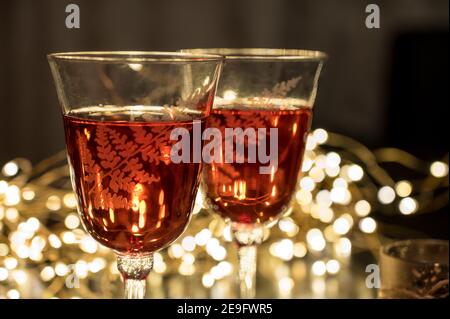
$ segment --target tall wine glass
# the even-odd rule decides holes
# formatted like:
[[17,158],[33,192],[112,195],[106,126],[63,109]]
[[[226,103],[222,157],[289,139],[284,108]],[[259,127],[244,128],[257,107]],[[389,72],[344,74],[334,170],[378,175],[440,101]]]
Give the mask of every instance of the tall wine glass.
[[[222,149],[219,157],[203,168],[202,187],[206,202],[209,207],[230,222],[234,240],[238,245],[239,265],[240,291],[242,298],[255,298],[256,248],[263,240],[265,227],[271,227],[290,208],[290,201],[295,190],[311,121],[313,104],[316,96],[317,85],[325,54],[315,51],[275,49],[190,49],[182,52],[218,54],[225,56],[224,65],[212,112],[207,121],[207,127],[218,128],[222,134]],[[230,144],[235,147],[227,150]]]
[[[211,55],[153,52],[77,52],[52,54],[48,56],[62,110],[71,180],[77,198],[79,214],[86,230],[98,242],[114,250],[118,256],[118,268],[125,282],[125,297],[130,298],[144,298],[146,278],[152,268],[154,252],[168,246],[182,234],[188,223],[199,183],[200,161],[173,161],[172,147],[178,142],[177,135],[170,136],[176,129],[189,135],[187,141],[195,143],[192,132],[203,132],[205,119],[209,116],[223,57]],[[189,151],[188,160],[194,157],[193,151]]]

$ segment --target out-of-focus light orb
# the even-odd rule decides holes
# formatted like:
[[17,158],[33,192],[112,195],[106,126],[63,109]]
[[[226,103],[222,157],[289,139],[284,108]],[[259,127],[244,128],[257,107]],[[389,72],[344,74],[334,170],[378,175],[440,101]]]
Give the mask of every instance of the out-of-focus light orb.
[[319,261],[314,262],[312,266],[312,273],[317,276],[322,276],[326,273],[327,269],[326,265],[324,261],[319,260]]
[[351,224],[348,219],[345,218],[341,216],[334,221],[333,226],[334,231],[338,234],[343,235],[349,232],[350,228],[351,228]]
[[188,264],[193,264],[195,262],[195,258],[193,254],[189,253],[187,253],[182,256],[182,262]]
[[306,237],[308,246],[311,250],[316,251],[323,251],[326,245],[326,242],[321,231],[316,228],[310,229],[307,233]]
[[318,212],[320,221],[321,221],[324,223],[329,223],[333,220],[334,216],[334,212],[333,211],[330,207],[326,207],[320,206]]
[[312,133],[315,140],[318,144],[324,144],[328,139],[328,135],[327,131],[321,128],[317,128],[319,129],[315,129]]
[[32,232],[36,232],[39,228],[40,227],[40,223],[38,219],[34,217],[32,217],[28,219],[26,223],[28,227]]
[[289,237],[295,236],[298,233],[299,229],[299,228],[293,220],[293,219],[289,217],[284,217],[286,218],[282,218],[279,222],[278,225],[281,231],[285,232]]
[[20,298],[20,294],[18,290],[14,289],[12,289],[8,291],[6,295],[8,299],[18,299]]
[[430,173],[435,177],[440,178],[445,177],[448,173],[449,167],[448,169],[448,164],[445,163],[440,161],[436,161],[432,163],[430,167]]
[[90,253],[92,254],[96,252],[98,248],[98,244],[97,243],[93,238],[88,235],[84,235],[80,242],[80,248],[85,252]]
[[395,188],[397,195],[401,197],[405,197],[409,196],[412,192],[412,186],[410,182],[405,180],[401,181],[400,180],[397,184],[396,182]]
[[364,175],[364,171],[363,170],[360,166],[356,164],[353,164],[349,166],[347,172],[348,177],[353,181],[358,181],[362,179]]
[[329,167],[338,167],[341,162],[341,158],[338,153],[333,152],[331,152],[326,155],[326,166]]
[[334,243],[334,250],[337,256],[342,257],[346,257],[350,255],[351,253],[352,246],[351,241],[347,238],[343,237],[338,240],[338,241]]
[[18,172],[19,168],[17,164],[15,162],[11,161],[11,162],[6,163],[3,167],[2,171],[4,175],[9,177],[12,176],[16,175]]
[[283,239],[278,242],[272,244],[270,248],[270,250],[271,254],[283,260],[288,261],[292,259],[294,255],[294,245],[291,239]]
[[202,283],[204,287],[209,288],[213,286],[215,281],[214,277],[209,273],[204,273],[202,277]]
[[360,200],[356,202],[354,208],[357,215],[361,217],[364,217],[370,214],[371,210],[371,206],[369,202],[365,200]]
[[340,177],[338,178],[336,178],[333,182],[333,188],[346,188],[348,187],[348,183],[344,178]]
[[190,252],[194,251],[196,246],[195,239],[193,236],[188,236],[184,237],[181,243],[182,246],[184,250]]
[[65,219],[65,226],[69,229],[75,229],[79,227],[80,223],[80,221],[78,215],[73,213],[68,215],[67,216]]
[[0,267],[0,281],[6,281],[4,280],[8,279],[9,273],[7,269],[3,267]]
[[298,258],[303,258],[307,253],[307,248],[305,244],[301,242],[298,242],[294,244],[293,251],[294,256]]
[[29,247],[25,245],[19,245],[16,250],[16,253],[19,258],[24,259],[25,259],[29,257],[30,251]]
[[399,203],[399,208],[400,212],[404,215],[409,215],[417,211],[418,207],[418,204],[416,200],[410,197],[405,197],[407,198],[403,198]]
[[359,223],[359,228],[365,233],[373,233],[376,229],[377,225],[375,220],[373,218],[369,217],[364,217],[366,218],[361,219]]
[[306,205],[310,204],[312,200],[312,196],[311,192],[307,191],[303,189],[300,189],[296,194],[296,199],[300,205]]
[[226,261],[221,261],[216,267],[222,272],[223,276],[227,276],[231,274],[233,270],[233,267],[231,263]]
[[63,200],[64,205],[69,208],[75,208],[77,205],[77,201],[75,195],[72,193],[68,193],[64,195]]
[[182,246],[179,244],[177,243],[170,246],[168,252],[171,257],[176,258],[180,258],[184,254],[184,250]]
[[308,174],[312,178],[314,182],[319,183],[323,181],[325,177],[325,173],[324,173],[323,169],[319,168],[315,166],[316,167],[311,168],[311,169]]
[[4,204],[7,206],[12,206],[17,205],[20,201],[20,190],[18,186],[14,185],[10,185],[5,192]]
[[101,258],[102,257],[97,257],[89,263],[89,271],[93,273],[97,273],[98,272],[106,267],[106,263],[105,259]]
[[217,261],[221,261],[225,259],[227,254],[227,253],[226,249],[222,246],[218,246],[212,251],[211,255],[213,259]]
[[300,183],[300,187],[305,190],[310,192],[315,189],[315,184],[314,180],[310,177],[308,176],[304,176],[306,177],[301,178]]
[[0,194],[4,194],[7,191],[8,187],[8,183],[6,181],[2,180],[0,180]]
[[233,238],[231,229],[231,225],[229,224],[228,224],[224,227],[223,232],[223,234],[222,235],[225,241],[228,242],[232,242]]
[[302,172],[306,172],[310,170],[312,167],[315,161],[305,155],[304,160],[303,158],[302,168]]
[[389,186],[384,186],[380,188],[377,195],[378,196],[378,200],[383,204],[388,204],[392,203],[395,199],[396,194],[393,188]]
[[59,210],[61,207],[61,200],[58,196],[54,195],[50,195],[52,196],[49,196],[46,203],[46,207],[50,210],[55,211]]
[[335,166],[331,167],[326,167],[325,169],[325,173],[330,177],[335,177],[339,175],[340,171],[340,167],[338,166]]
[[315,166],[321,169],[325,169],[327,166],[327,157],[325,155],[321,154],[319,155],[317,155],[315,159]]
[[16,222],[18,220],[19,214],[18,210],[15,208],[8,208],[7,210],[6,208],[5,215],[6,219],[12,222]]
[[7,244],[3,243],[0,243],[0,257],[2,257],[7,256],[9,252],[9,248]]
[[212,255],[215,249],[220,246],[219,240],[217,238],[213,237],[209,239],[206,245],[206,250],[209,255]]
[[332,203],[332,200],[329,191],[324,189],[325,190],[320,190],[316,195],[316,203],[322,206],[330,207]]
[[33,200],[35,197],[35,193],[32,189],[28,188],[24,188],[22,191],[22,196],[24,200],[29,201]]
[[337,274],[339,272],[340,268],[340,264],[337,260],[331,259],[326,264],[326,269],[329,274]]
[[77,242],[76,237],[74,233],[70,231],[66,231],[61,234],[62,241],[67,244],[73,244]]
[[55,277],[55,272],[53,268],[54,267],[49,266],[45,266],[40,273],[40,277],[41,277],[43,281],[49,281]]
[[351,201],[351,194],[349,190],[345,188],[340,188],[342,187],[336,188],[336,187],[332,189],[330,193],[330,198],[333,202],[337,204],[346,205],[350,203]]
[[278,285],[280,292],[283,294],[289,293],[293,288],[294,286],[294,281],[292,278],[288,277],[284,277],[279,280]]
[[12,257],[8,257],[4,259],[4,266],[9,270],[15,269],[17,267],[18,263],[16,258]]
[[336,242],[340,237],[340,235],[335,232],[333,226],[334,225],[328,225],[324,230],[324,235],[325,239],[329,242]]
[[315,149],[317,145],[317,143],[313,135],[308,135],[308,136],[305,148],[307,151],[311,151]]
[[88,275],[89,269],[89,265],[86,261],[82,260],[79,260],[75,265],[75,273],[79,278],[83,279],[87,277]]
[[63,262],[58,262],[55,266],[55,271],[56,275],[60,276],[61,277],[67,275],[69,273],[69,269],[66,264],[62,263]]
[[201,246],[205,246],[209,239],[211,238],[212,234],[210,230],[206,228],[205,228],[195,235],[195,241],[196,245]]
[[51,234],[50,236],[49,234],[48,240],[50,244],[53,248],[59,248],[63,245],[62,244],[59,238],[55,234]]

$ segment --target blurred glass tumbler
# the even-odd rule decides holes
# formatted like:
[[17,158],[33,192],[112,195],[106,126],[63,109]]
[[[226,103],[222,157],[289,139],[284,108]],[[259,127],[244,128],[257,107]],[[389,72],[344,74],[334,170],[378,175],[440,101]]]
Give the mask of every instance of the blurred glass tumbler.
[[449,263],[449,248],[448,241],[428,239],[411,240],[399,241],[386,245],[381,248],[380,255],[381,281],[380,298],[444,298],[448,297]]

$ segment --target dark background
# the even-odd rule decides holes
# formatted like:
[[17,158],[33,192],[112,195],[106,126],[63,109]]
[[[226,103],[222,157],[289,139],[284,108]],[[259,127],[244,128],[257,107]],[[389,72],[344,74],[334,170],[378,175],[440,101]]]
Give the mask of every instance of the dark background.
[[[153,1],[137,0],[2,0],[0,7],[0,164],[20,155],[36,162],[64,148],[62,125],[56,94],[45,56],[51,52],[89,50],[173,50],[196,47],[272,47],[314,49],[327,52],[330,56],[321,78],[313,125],[354,137],[372,148],[383,146],[401,147],[424,159],[430,160],[439,158],[447,152],[446,134],[448,123],[448,0],[300,0],[296,1],[232,0]],[[79,4],[81,13],[81,29],[65,29],[65,7],[70,3]],[[365,25],[365,7],[371,3],[379,4],[381,11],[381,29],[367,29]],[[438,224],[448,228],[447,208]],[[441,227],[440,236],[447,237],[448,230]],[[413,223],[422,224],[422,219],[411,219]],[[437,221],[431,220],[430,230]]]

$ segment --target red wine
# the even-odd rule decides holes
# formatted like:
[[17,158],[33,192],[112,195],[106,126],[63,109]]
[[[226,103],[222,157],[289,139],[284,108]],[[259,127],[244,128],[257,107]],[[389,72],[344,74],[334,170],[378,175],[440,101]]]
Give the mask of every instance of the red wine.
[[[277,216],[285,211],[288,205],[295,188],[302,161],[308,131],[309,131],[312,114],[311,108],[290,109],[290,110],[237,108],[215,109],[207,120],[207,127],[216,127],[222,131],[222,156],[224,156],[225,135],[223,131],[227,128],[255,128],[266,128],[267,136],[265,140],[269,140],[271,134],[269,128],[278,128],[278,168],[270,174],[260,174],[261,163],[248,161],[248,152],[243,163],[213,163],[203,166],[203,186],[207,201],[211,207],[224,217],[234,222],[245,223],[264,223],[276,220]],[[250,142],[247,138],[243,143],[246,148]]]
[[[73,186],[76,192],[83,224],[89,233],[100,243],[121,253],[138,252],[152,252],[169,245],[184,231],[188,223],[198,187],[200,163],[172,163],[170,156],[171,147],[178,141],[170,141],[170,134],[173,128],[183,128],[191,132],[193,128],[192,117],[184,115],[181,121],[172,120],[174,114],[165,114],[154,110],[146,112],[140,110],[112,107],[107,111],[102,107],[90,107],[64,116],[64,122],[68,155]],[[205,119],[200,118],[201,130]]]

